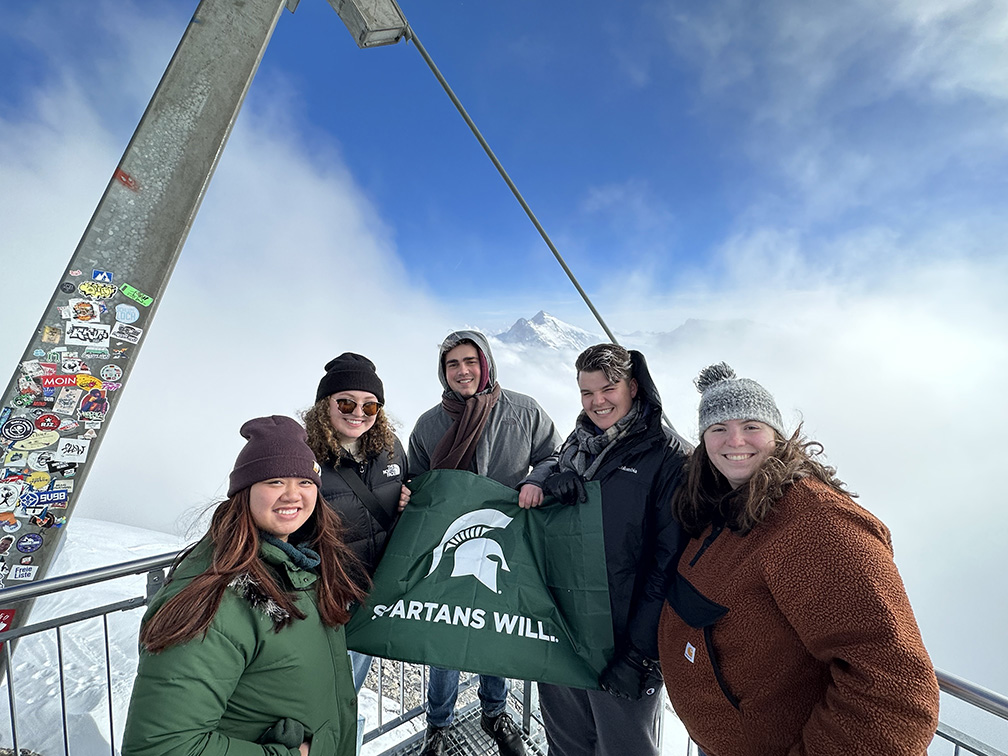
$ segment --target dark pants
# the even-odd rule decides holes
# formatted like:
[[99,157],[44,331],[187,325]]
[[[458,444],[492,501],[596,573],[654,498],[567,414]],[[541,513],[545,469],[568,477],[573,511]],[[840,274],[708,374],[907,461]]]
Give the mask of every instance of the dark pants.
[[637,701],[617,698],[603,691],[585,690],[539,683],[538,687],[541,712],[546,732],[550,756],[658,756],[658,723],[661,707],[660,692]]

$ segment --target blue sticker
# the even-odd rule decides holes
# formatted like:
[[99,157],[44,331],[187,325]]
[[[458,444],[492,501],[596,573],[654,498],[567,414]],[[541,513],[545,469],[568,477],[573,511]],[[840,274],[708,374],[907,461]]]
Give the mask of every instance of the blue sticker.
[[33,533],[29,533],[22,536],[17,540],[16,545],[17,550],[23,553],[31,553],[39,549],[43,543],[43,539],[41,535]]
[[113,272],[108,271],[93,269],[92,274],[92,280],[107,283],[112,283],[113,279]]
[[115,306],[115,317],[117,321],[129,324],[136,322],[139,318],[139,310],[135,306],[121,303]]
[[20,498],[21,505],[26,508],[39,506],[46,507],[52,505],[66,502],[68,498],[68,490],[55,490],[37,491],[31,490],[23,493]]

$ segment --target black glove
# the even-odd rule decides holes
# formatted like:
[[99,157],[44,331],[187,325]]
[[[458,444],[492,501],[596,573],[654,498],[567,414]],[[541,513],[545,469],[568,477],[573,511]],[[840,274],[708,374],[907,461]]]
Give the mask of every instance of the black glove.
[[660,685],[660,675],[657,662],[646,657],[636,647],[630,646],[625,652],[614,657],[600,677],[600,685],[603,690],[618,698],[626,698],[632,700],[639,700],[645,696],[655,695]]
[[257,742],[262,745],[271,744],[278,744],[291,749],[296,749],[304,742],[312,737],[312,732],[300,722],[291,718],[283,718],[263,733]]
[[544,491],[564,504],[571,505],[577,502],[583,503],[588,500],[583,480],[579,474],[572,470],[567,470],[562,472],[554,473],[547,477],[543,484]]

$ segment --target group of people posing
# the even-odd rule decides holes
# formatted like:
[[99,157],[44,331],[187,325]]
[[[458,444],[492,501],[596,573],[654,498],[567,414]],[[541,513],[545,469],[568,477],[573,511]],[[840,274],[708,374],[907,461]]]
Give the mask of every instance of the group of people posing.
[[[432,469],[464,469],[516,489],[520,507],[578,505],[585,500],[585,481],[598,481],[615,653],[593,691],[538,683],[540,707],[551,756],[656,756],[661,687],[705,756],[848,756],[855,753],[923,756],[937,726],[938,686],[894,560],[887,527],[857,503],[800,428],[788,434],[771,393],[721,362],[700,372],[699,444],[695,449],[663,421],[661,400],[642,353],[608,343],[587,348],[575,362],[583,411],[564,442],[541,406],[529,396],[501,388],[488,340],[476,330],[449,333],[437,355],[442,401],[419,417],[405,451],[386,416],[383,385],[369,359],[346,352],[328,363],[303,425],[285,415],[255,418],[241,427],[246,442],[231,473],[227,499],[216,507],[208,533],[184,553],[142,619],[140,661],[122,745],[123,756],[286,754],[352,756],[356,748],[357,696],[373,660],[346,650],[344,626],[354,605],[364,601],[385,544],[410,496],[408,481]],[[458,691],[459,671],[430,667],[422,756],[445,755]],[[508,682],[502,678],[480,675],[481,726],[504,756],[524,755],[522,732],[506,710]]]

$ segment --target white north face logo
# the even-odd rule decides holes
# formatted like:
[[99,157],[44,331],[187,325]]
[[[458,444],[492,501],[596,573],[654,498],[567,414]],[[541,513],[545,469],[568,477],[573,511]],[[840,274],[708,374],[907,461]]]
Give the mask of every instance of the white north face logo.
[[499,566],[506,571],[510,571],[500,545],[492,539],[482,537],[490,530],[507,528],[513,518],[495,509],[481,509],[462,515],[449,525],[439,543],[432,553],[433,561],[427,577],[433,574],[448,551],[454,548],[454,564],[451,577],[471,575],[496,594],[498,562],[490,557],[499,558]]

